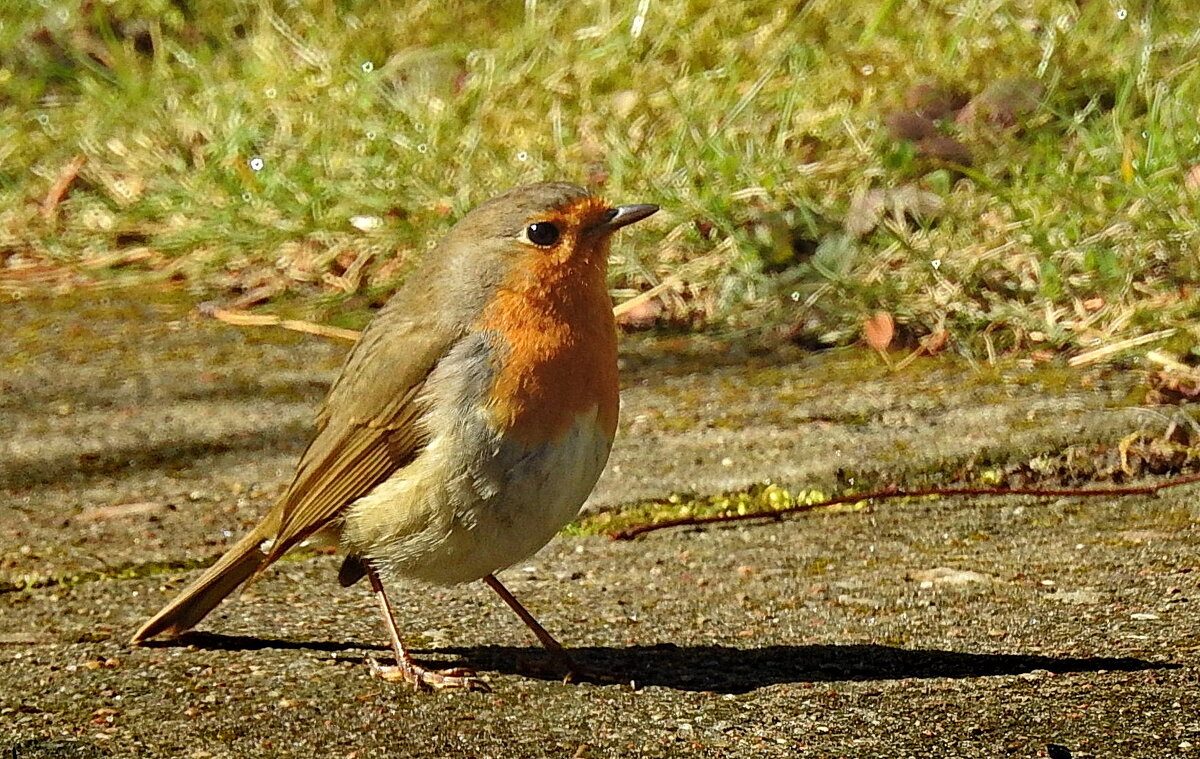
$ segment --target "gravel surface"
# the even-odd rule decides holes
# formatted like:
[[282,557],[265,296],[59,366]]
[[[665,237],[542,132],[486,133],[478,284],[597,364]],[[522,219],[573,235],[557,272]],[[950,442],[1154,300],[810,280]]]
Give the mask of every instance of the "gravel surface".
[[[0,579],[0,755],[18,757],[618,757],[1200,757],[1200,513],[1193,488],[1165,491],[1157,497],[1052,501],[952,499],[881,503],[873,509],[810,515],[769,525],[661,532],[624,544],[597,537],[561,538],[501,578],[587,667],[611,673],[619,684],[561,684],[521,623],[481,583],[447,589],[396,587],[397,612],[421,660],[474,667],[491,681],[491,693],[418,693],[371,678],[365,660],[390,657],[366,589],[340,589],[332,555],[284,562],[178,642],[133,649],[124,643],[134,628],[267,508],[284,484],[346,346],[272,330],[241,330],[188,317],[188,304],[152,294],[91,301],[25,302],[3,306],[0,356]],[[982,379],[929,362],[890,376],[869,357],[742,352],[705,344],[641,340],[626,348],[622,439],[591,509],[685,490],[711,494],[766,478],[797,486],[827,485],[846,471],[895,478],[989,462],[1020,461],[1071,442],[1116,440],[1131,430],[1166,424],[1161,412],[1125,407],[1120,375],[1067,381],[1031,372]]]

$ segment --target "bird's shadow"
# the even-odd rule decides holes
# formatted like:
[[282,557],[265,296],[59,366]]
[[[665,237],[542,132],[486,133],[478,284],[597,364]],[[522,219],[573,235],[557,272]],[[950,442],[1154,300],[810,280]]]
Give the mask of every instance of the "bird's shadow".
[[[650,646],[570,648],[570,654],[584,669],[611,675],[616,682],[635,682],[639,687],[656,685],[678,690],[743,693],[774,684],[938,678],[968,678],[1019,674],[1042,670],[1057,674],[1178,669],[1178,664],[1127,657],[1068,657],[1027,654],[981,654],[933,649],[909,649],[873,644],[824,645],[777,645],[755,648],[661,644]],[[433,666],[465,666],[481,672],[496,672],[548,680],[562,678],[560,673],[547,666],[547,655],[542,648],[515,646],[472,646],[412,652],[421,660]],[[338,656],[339,660],[362,661],[377,652],[390,659],[386,646],[330,641],[302,641],[191,632],[171,642],[150,645],[184,645],[213,650],[305,649],[335,654],[367,652],[366,656]]]

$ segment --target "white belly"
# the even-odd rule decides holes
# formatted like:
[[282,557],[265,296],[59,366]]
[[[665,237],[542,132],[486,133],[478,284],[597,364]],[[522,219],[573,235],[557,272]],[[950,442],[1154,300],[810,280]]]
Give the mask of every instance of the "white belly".
[[597,424],[594,414],[582,416],[556,444],[527,449],[497,440],[490,451],[464,455],[464,442],[448,434],[434,439],[417,459],[348,507],[340,541],[347,551],[367,558],[385,575],[399,575],[438,584],[451,584],[475,580],[524,559],[543,547],[560,528],[573,519],[593,488],[606,463],[612,441]]

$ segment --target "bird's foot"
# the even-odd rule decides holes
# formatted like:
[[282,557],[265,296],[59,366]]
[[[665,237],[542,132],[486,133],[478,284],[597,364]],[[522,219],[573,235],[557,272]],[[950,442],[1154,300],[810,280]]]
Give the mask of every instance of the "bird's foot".
[[396,665],[382,665],[373,659],[368,659],[372,675],[390,683],[401,682],[408,683],[418,690],[460,690],[489,692],[491,689],[487,682],[469,668],[454,668],[443,670],[434,670],[423,667],[412,661],[403,661]]

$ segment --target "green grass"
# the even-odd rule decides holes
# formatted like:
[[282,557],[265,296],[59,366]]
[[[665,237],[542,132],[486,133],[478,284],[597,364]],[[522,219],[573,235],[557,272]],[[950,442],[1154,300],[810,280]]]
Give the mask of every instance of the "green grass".
[[[0,295],[25,295],[84,284],[174,279],[207,296],[249,291],[329,298],[387,293],[419,253],[467,208],[516,183],[563,178],[597,185],[612,201],[660,203],[665,212],[623,234],[614,256],[611,286],[621,299],[676,275],[662,319],[677,326],[728,331],[789,330],[806,342],[843,343],[858,339],[865,316],[886,309],[908,338],[945,327],[959,351],[1076,349],[1185,322],[1200,313],[1193,283],[1200,274],[1199,192],[1185,189],[1186,173],[1200,161],[1200,35],[1183,4],[980,0],[956,2],[686,2],[358,3],[118,0],[0,4]],[[940,119],[935,128],[973,156],[970,167],[951,165],[890,134],[886,125],[919,83],[975,98],[980,114],[1015,109],[1012,118]],[[864,191],[919,187],[941,202],[939,211],[894,207],[861,237],[844,231]],[[59,173],[78,154],[87,162],[50,219],[38,207]],[[352,218],[369,216],[378,227],[361,232]]]

